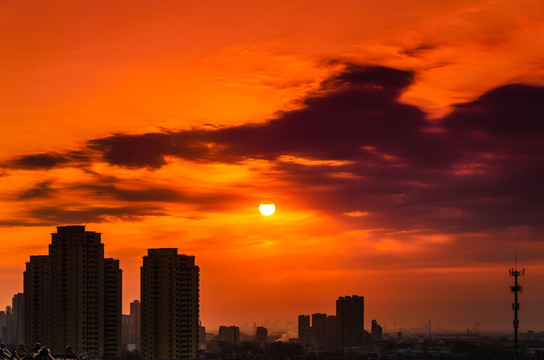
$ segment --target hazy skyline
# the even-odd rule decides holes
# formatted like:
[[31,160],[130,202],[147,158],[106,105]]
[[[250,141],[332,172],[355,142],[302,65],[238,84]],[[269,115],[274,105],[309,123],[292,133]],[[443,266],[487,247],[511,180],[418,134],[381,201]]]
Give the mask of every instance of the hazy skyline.
[[[334,298],[357,294],[365,297],[365,318],[393,328],[422,326],[431,318],[435,327],[466,329],[479,321],[482,331],[512,328],[509,268],[513,266],[515,248],[526,275],[520,281],[525,290],[520,296],[520,330],[541,330],[544,317],[544,249],[542,245],[544,218],[544,4],[539,1],[345,1],[248,1],[72,2],[5,2],[0,5],[0,45],[3,50],[0,89],[0,233],[2,304],[10,304],[12,295],[22,290],[22,273],[29,255],[45,254],[55,226],[80,224],[101,234],[107,256],[121,259],[124,313],[132,300],[139,298],[139,268],[147,248],[176,247],[180,254],[194,255],[201,270],[201,320],[205,326],[262,324],[270,328],[295,328],[298,314],[334,313]],[[257,211],[262,200],[276,203],[276,214],[266,218]]]

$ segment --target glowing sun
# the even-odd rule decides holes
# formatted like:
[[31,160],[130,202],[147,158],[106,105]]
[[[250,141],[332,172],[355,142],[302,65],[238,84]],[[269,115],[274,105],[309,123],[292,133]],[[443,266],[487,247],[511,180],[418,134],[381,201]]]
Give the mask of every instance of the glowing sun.
[[263,215],[268,216],[272,215],[275,211],[275,204],[271,202],[262,202],[259,206],[259,210]]

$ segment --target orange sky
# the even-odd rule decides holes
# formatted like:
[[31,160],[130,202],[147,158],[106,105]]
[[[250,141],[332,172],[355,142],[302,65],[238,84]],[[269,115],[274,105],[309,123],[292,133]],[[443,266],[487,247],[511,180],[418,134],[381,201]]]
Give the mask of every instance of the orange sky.
[[[521,330],[541,330],[544,275],[542,161],[544,155],[542,117],[544,74],[544,4],[540,1],[272,1],[137,1],[115,2],[95,1],[1,2],[0,9],[0,252],[1,305],[9,304],[13,294],[22,290],[22,272],[30,254],[45,254],[56,225],[85,224],[88,230],[101,232],[107,255],[122,260],[124,307],[139,296],[139,267],[148,247],[177,247],[181,253],[195,255],[201,270],[201,321],[213,332],[222,324],[252,328],[253,321],[273,329],[294,329],[298,313],[333,312],[336,297],[353,294],[366,296],[365,322],[375,319],[389,327],[419,327],[432,318],[434,327],[465,329],[479,320],[482,330],[511,328],[508,268],[512,265],[514,248],[527,272],[521,297]],[[276,202],[277,213],[267,219],[258,213],[258,204],[265,199]]]

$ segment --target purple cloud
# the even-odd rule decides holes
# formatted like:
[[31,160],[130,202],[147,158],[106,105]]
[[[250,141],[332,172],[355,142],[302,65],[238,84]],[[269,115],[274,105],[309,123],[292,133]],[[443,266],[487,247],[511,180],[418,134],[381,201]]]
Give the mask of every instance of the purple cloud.
[[[385,67],[348,64],[344,71],[324,81],[321,87],[301,101],[299,109],[277,113],[272,119],[262,123],[218,128],[157,132],[138,135],[117,134],[89,141],[88,147],[78,152],[56,155],[40,154],[17,159],[11,162],[25,168],[48,168],[85,163],[94,157],[110,164],[133,169],[144,168],[157,169],[167,165],[167,156],[198,162],[237,163],[249,159],[261,159],[271,161],[282,181],[292,184],[283,191],[294,197],[304,197],[304,203],[338,217],[358,228],[380,228],[386,230],[413,229],[422,232],[468,233],[482,231],[498,231],[522,227],[533,233],[541,232],[544,213],[544,138],[541,134],[544,130],[544,87],[517,84],[503,86],[488,92],[471,102],[456,105],[453,111],[442,119],[430,121],[419,108],[399,102],[399,96],[414,82],[414,73]],[[190,197],[167,189],[126,190],[102,184],[87,188],[91,191],[106,193],[122,201],[134,202],[179,200],[191,201]],[[334,166],[282,161],[285,157],[342,161]],[[351,217],[343,214],[358,213],[366,216]]]

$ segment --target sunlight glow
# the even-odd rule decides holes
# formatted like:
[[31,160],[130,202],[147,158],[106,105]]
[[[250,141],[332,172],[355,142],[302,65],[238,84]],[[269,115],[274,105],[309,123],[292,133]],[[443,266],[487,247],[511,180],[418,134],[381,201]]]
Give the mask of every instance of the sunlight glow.
[[275,204],[274,204],[270,202],[262,202],[259,206],[259,210],[263,215],[268,216],[272,215],[275,211]]

